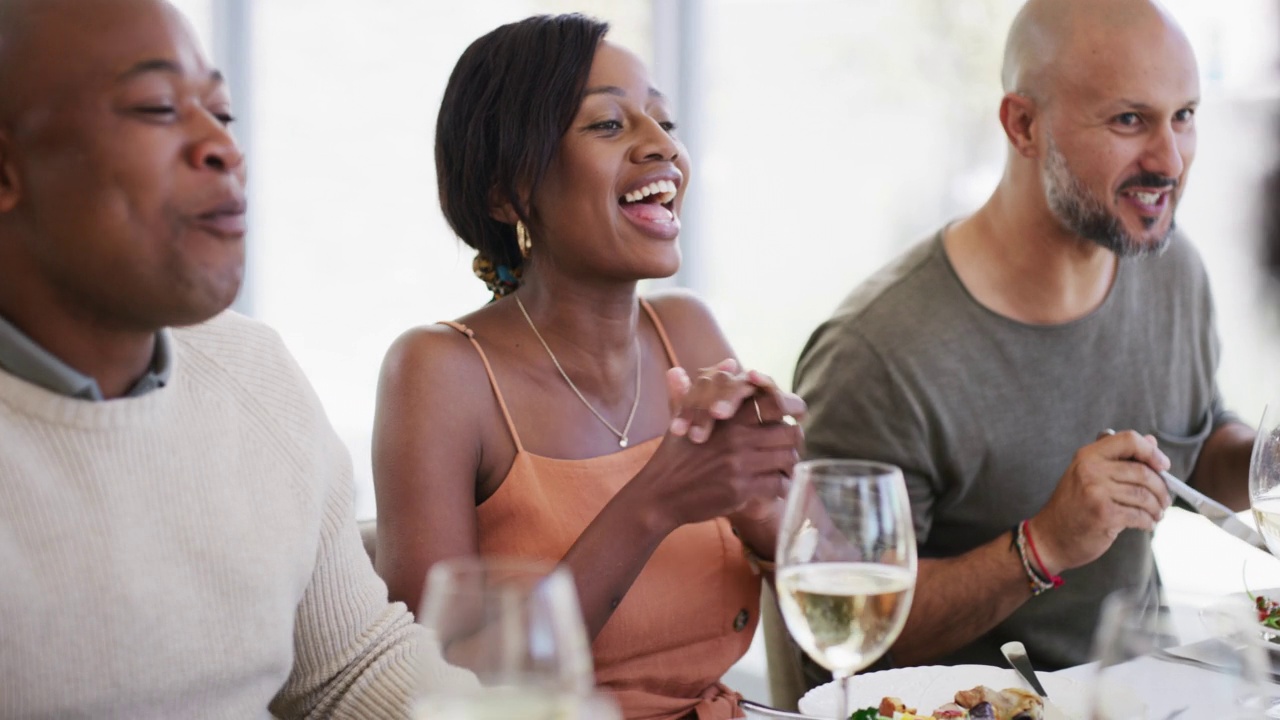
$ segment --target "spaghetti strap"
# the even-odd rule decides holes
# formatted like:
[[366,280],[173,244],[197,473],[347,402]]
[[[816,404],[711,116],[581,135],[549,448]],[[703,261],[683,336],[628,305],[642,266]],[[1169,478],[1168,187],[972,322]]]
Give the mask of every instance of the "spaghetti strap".
[[451,321],[442,321],[440,322],[466,336],[479,354],[505,421],[516,447],[517,454],[522,454],[524,450],[520,439],[514,425],[487,357],[474,335],[474,331],[463,324]]
[[646,312],[651,320],[655,328],[667,355],[671,367],[680,367],[680,363],[667,335],[664,327],[657,313],[646,299],[640,298],[640,303],[642,307]]

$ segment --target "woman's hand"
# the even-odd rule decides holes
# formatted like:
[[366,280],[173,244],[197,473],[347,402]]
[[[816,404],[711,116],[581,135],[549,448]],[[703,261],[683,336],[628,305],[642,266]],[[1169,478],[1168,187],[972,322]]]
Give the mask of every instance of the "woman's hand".
[[738,415],[719,424],[713,434],[700,443],[693,443],[690,438],[668,433],[647,465],[627,487],[627,492],[640,494],[638,507],[647,509],[659,528],[668,532],[681,525],[744,513],[742,521],[758,514],[762,519],[768,515],[766,505],[784,494],[803,436],[798,426],[780,422],[760,425],[753,407],[750,403],[741,405]]
[[[778,390],[767,377],[740,372],[732,359],[700,373],[700,381],[683,393],[677,374],[671,385],[673,396],[682,396],[682,407],[688,411],[700,404],[703,411],[724,402],[733,402],[733,412],[724,419],[707,418],[707,424],[716,424],[716,432],[698,435],[668,432],[652,458],[638,476],[631,491],[648,494],[641,506],[654,510],[659,526],[667,530],[713,518],[730,518],[731,523],[748,527],[773,524],[774,504],[785,494],[803,439],[799,426],[781,420],[788,410],[804,412],[804,402]],[[743,402],[763,390],[761,401]]]
[[711,434],[716,421],[731,419],[746,407],[745,401],[750,399],[751,417],[757,424],[764,425],[802,417],[807,410],[803,400],[794,394],[781,390],[769,376],[754,370],[743,372],[736,360],[729,358],[699,372],[697,378],[691,380],[683,368],[673,368],[667,373],[668,388],[673,411],[673,419],[669,427],[669,434],[688,437],[695,444],[705,442]]
[[[797,441],[793,451],[791,465],[781,470],[775,496],[761,497],[749,501],[741,509],[726,516],[741,541],[748,546],[757,557],[772,561],[774,554],[782,511],[783,501],[790,489],[794,463],[800,461],[799,450],[803,442],[803,435],[798,425],[791,425],[797,431]],[[729,420],[720,422],[760,424],[751,403],[744,403],[737,414]]]

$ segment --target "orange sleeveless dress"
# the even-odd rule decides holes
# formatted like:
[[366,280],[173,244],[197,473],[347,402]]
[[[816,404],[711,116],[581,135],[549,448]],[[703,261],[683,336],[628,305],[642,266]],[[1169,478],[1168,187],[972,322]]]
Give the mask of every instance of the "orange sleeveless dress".
[[[668,536],[657,548],[592,645],[597,684],[615,696],[627,720],[724,720],[740,717],[739,696],[718,680],[749,648],[758,618],[760,579],[751,569],[727,520],[719,519],[680,527]],[[517,450],[513,466],[499,488],[477,508],[480,554],[559,561],[604,506],[650,459],[662,438],[655,438],[609,455],[582,460],[567,460],[537,456],[524,450],[484,351],[469,328],[453,322],[444,323],[466,335],[480,355]],[[644,300],[640,302],[657,331],[673,367],[679,364],[655,310]]]

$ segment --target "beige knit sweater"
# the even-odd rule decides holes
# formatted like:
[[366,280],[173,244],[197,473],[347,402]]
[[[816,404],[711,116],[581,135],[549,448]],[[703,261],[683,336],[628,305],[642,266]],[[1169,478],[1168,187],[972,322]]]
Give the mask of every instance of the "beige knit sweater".
[[231,312],[202,325],[173,332],[175,364],[169,386],[140,397],[97,403],[58,396],[0,371],[0,718],[127,718],[402,717],[418,672],[431,683],[467,682],[444,664],[401,604],[390,603],[363,550],[353,518],[351,462],[300,370],[272,330]]

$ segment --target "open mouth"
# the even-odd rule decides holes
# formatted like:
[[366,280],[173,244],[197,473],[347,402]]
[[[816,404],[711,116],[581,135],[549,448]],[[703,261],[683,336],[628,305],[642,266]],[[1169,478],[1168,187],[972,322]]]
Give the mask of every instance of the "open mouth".
[[1158,189],[1143,188],[1122,191],[1121,195],[1143,214],[1148,215],[1157,215],[1164,211],[1168,203],[1172,188]]
[[625,214],[634,220],[645,223],[662,224],[670,224],[675,222],[676,218],[673,205],[677,195],[677,185],[669,180],[657,180],[630,191],[618,199],[619,204]]

